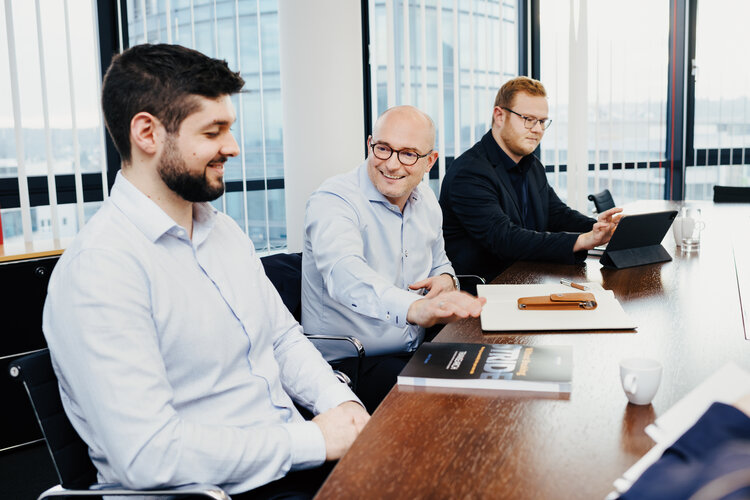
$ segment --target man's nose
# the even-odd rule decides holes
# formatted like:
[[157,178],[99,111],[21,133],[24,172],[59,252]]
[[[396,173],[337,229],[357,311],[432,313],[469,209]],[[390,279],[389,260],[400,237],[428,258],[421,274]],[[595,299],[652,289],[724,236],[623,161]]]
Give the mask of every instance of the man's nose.
[[227,138],[224,142],[220,151],[224,156],[231,157],[235,157],[239,155],[240,151],[238,144],[233,135],[234,134],[229,133]]
[[386,168],[390,170],[396,170],[401,168],[401,164],[398,158],[398,154],[394,151],[389,159],[385,161]]

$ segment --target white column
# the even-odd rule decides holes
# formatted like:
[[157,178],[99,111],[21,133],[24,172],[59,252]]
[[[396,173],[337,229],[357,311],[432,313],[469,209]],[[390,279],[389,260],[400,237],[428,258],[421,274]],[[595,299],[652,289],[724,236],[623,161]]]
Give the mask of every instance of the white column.
[[280,0],[279,5],[279,24],[281,71],[281,94],[283,110],[283,131],[287,233],[288,251],[295,252],[302,250],[305,205],[311,193],[328,177],[351,170],[365,158],[364,108],[361,19],[360,3],[349,0],[317,0],[313,2],[289,0]]
[[[585,0],[570,0],[569,47],[570,60],[569,71],[569,108],[568,158],[567,162],[568,168],[567,184],[568,188],[568,205],[584,213],[587,206],[586,198],[587,194],[588,159],[587,137],[588,87],[587,5]],[[578,9],[574,8],[578,2]]]

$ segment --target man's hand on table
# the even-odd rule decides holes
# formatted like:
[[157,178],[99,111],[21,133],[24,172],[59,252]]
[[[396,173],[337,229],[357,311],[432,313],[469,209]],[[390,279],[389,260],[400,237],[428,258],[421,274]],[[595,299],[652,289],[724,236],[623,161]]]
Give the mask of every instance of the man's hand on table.
[[326,447],[326,461],[339,460],[348,450],[356,438],[369,420],[370,416],[367,412],[359,403],[352,401],[347,401],[314,417],[312,421],[318,425],[323,435]]

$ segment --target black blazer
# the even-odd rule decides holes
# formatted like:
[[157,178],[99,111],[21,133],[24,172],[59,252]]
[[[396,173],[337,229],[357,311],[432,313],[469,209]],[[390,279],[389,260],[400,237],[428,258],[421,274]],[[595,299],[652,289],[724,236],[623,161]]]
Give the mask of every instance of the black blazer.
[[489,280],[493,279],[515,260],[538,260],[568,263],[582,261],[586,255],[585,251],[574,253],[573,248],[579,233],[591,231],[595,220],[572,209],[562,202],[547,181],[544,167],[535,156],[525,160],[533,162],[527,173],[530,208],[541,231],[528,230],[522,227],[520,204],[501,156],[501,150],[489,131],[478,143],[454,160],[443,179],[439,200],[443,213],[443,228],[446,252],[458,274],[478,274]]

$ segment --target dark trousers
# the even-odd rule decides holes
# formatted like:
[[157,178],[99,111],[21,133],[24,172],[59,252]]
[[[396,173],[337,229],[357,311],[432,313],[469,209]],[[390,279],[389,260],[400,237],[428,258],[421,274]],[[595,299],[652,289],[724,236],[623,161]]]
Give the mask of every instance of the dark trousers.
[[[368,412],[372,414],[395,384],[398,376],[408,362],[412,355],[411,353],[396,354],[375,356],[365,356],[360,364],[358,373],[356,369],[356,362],[355,358],[349,358],[333,363],[334,368],[346,373],[352,380],[356,380],[356,394],[363,402]],[[424,341],[429,343],[445,325],[439,324],[426,329]]]

